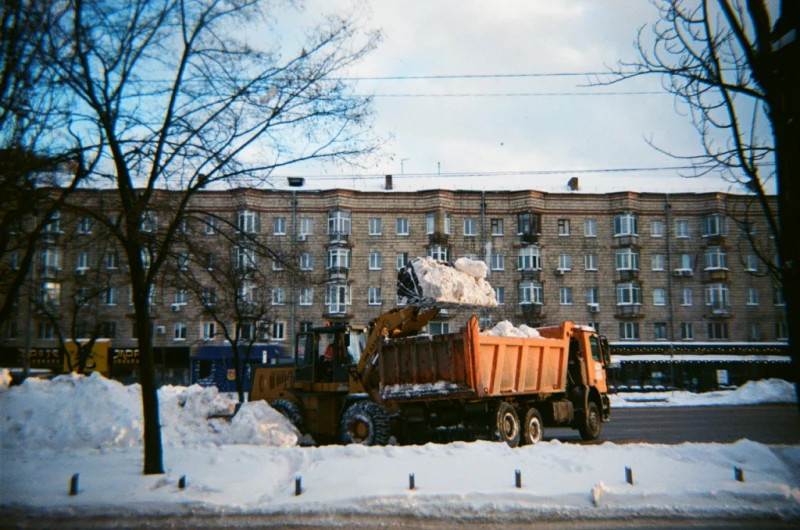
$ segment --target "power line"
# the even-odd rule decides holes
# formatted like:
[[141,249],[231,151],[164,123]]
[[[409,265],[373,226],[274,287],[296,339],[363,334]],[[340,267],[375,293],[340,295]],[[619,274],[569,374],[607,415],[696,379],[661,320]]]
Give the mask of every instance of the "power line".
[[442,75],[423,75],[401,76],[380,76],[348,77],[337,77],[333,79],[350,81],[367,80],[375,81],[396,80],[407,80],[460,79],[497,79],[520,78],[564,77],[589,76],[602,76],[615,75],[614,72],[607,71],[605,72],[560,72],[538,73],[500,74],[464,74]]
[[557,92],[535,93],[464,93],[460,94],[456,93],[432,94],[375,94],[371,96],[360,96],[363,97],[386,98],[425,98],[430,97],[437,98],[452,97],[456,98],[477,97],[554,97],[613,96],[650,95],[673,95],[665,91],[632,91],[630,92]]

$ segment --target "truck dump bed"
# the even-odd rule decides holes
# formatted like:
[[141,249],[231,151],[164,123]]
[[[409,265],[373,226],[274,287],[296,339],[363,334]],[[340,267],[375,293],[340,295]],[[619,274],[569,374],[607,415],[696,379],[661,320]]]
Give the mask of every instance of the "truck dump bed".
[[480,335],[476,316],[472,317],[461,333],[390,340],[379,344],[379,363],[382,401],[413,401],[458,398],[484,398],[514,395],[549,394],[565,392],[566,386],[570,323],[542,330],[542,335],[551,338],[523,338]]

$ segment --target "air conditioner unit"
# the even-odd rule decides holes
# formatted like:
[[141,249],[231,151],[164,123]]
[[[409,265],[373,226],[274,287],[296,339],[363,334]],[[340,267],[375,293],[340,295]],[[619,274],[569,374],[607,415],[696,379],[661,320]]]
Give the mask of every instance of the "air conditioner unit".
[[555,275],[563,276],[565,274],[565,270],[563,269],[556,269],[555,273],[557,274]]
[[164,326],[157,326],[156,329],[156,334],[159,335],[164,335],[166,330]]
[[84,268],[80,268],[76,269],[76,274],[80,276],[82,276],[86,275],[86,269]]
[[269,338],[269,334],[264,332],[260,332],[262,333],[258,333],[258,339],[261,340],[268,340]]
[[179,312],[181,309],[181,305],[176,303],[171,305],[171,308],[173,312]]
[[682,270],[681,272],[683,276],[688,277],[692,277],[693,275],[693,270],[689,269],[685,270]]
[[297,237],[297,241],[306,241],[307,235],[305,234],[299,234]]
[[600,305],[595,303],[592,303],[588,304],[590,312],[595,313],[599,312],[600,310]]

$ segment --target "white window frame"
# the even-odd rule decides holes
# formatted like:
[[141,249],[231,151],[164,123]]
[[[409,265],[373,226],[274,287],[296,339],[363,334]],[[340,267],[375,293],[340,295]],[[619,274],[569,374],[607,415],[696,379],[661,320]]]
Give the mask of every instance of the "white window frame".
[[204,235],[213,235],[218,232],[219,220],[218,218],[212,215],[207,215],[205,219],[204,226]]
[[260,216],[258,212],[251,210],[242,210],[237,213],[237,228],[240,232],[250,234],[259,233],[259,220]]
[[56,306],[60,305],[61,285],[60,283],[52,281],[47,281],[42,284],[42,294],[41,301],[43,305],[47,306],[51,305]]
[[382,236],[382,218],[369,218],[369,236]]
[[521,282],[518,287],[519,304],[521,305],[526,304],[543,305],[543,284],[540,282],[527,281],[529,282]]
[[540,248],[535,246],[527,246],[519,249],[518,254],[518,270],[541,270],[542,258]]
[[185,289],[176,289],[174,294],[174,298],[173,305],[179,305],[183,306],[188,304],[188,291]]
[[335,247],[328,248],[327,257],[326,270],[329,270],[333,268],[339,268],[350,269],[351,263],[351,249]]
[[651,257],[651,271],[665,271],[665,256],[662,254],[653,254]]
[[444,216],[444,232],[447,236],[451,234],[451,214],[445,211]]
[[633,341],[640,340],[639,322],[620,322],[619,324],[620,336],[620,340]]
[[439,261],[449,261],[449,247],[440,245],[431,245],[427,250],[427,256]]
[[286,301],[286,293],[285,288],[281,287],[273,287],[271,293],[271,306],[281,306],[285,305]]
[[396,269],[399,270],[405,267],[405,264],[408,262],[409,258],[409,253],[405,252],[406,253],[397,253],[396,256]]
[[333,210],[328,213],[327,223],[328,235],[351,235],[351,214],[349,211],[337,210]]
[[689,254],[679,254],[679,265],[678,270],[685,271],[692,271],[693,269],[692,256]]
[[491,269],[493,271],[505,271],[505,253],[494,253],[490,255]]
[[82,217],[79,223],[78,228],[78,234],[88,235],[92,234],[94,224],[94,220],[90,217]]
[[758,265],[760,260],[757,255],[753,254],[746,255],[744,260],[745,264],[744,270],[748,272],[758,272]]
[[666,306],[666,294],[665,289],[661,288],[657,288],[653,290],[653,306]]
[[572,288],[570,287],[559,287],[559,305],[573,305]]
[[369,257],[369,270],[382,270],[382,252],[370,252]]
[[300,257],[300,267],[301,271],[309,271],[313,270],[313,261],[314,256],[312,252],[303,252]]
[[140,226],[141,232],[151,233],[156,232],[158,228],[158,216],[153,212],[149,210],[142,212],[142,216]]
[[495,297],[499,306],[505,305],[505,297],[504,295],[505,291],[503,286],[497,286],[493,288],[495,292]]
[[186,323],[182,322],[177,322],[179,323],[175,323],[173,333],[173,340],[177,342],[183,342],[187,340],[188,334],[188,327]]
[[689,307],[693,305],[692,294],[692,288],[682,288],[679,292],[679,305],[683,307]]
[[91,263],[91,254],[86,251],[80,251],[77,256],[77,264],[76,269],[84,271],[90,269]]
[[285,236],[287,232],[287,217],[273,217],[273,236]]
[[728,306],[730,303],[730,291],[728,285],[721,283],[713,283],[706,286],[705,291],[705,306]]
[[464,237],[477,237],[477,219],[473,218],[464,218]]
[[590,305],[595,305],[599,304],[599,287],[586,287],[586,303]]
[[642,289],[640,284],[632,282],[627,282],[618,284],[616,285],[616,306],[625,306],[642,305]]
[[674,223],[675,223],[675,238],[680,239],[691,238],[689,226],[689,221],[685,219],[676,219]]
[[597,254],[585,254],[585,271],[598,271],[598,259]]
[[629,236],[638,235],[638,216],[633,213],[615,214],[614,221],[614,227],[615,237]]
[[273,323],[272,330],[272,340],[281,342],[286,340],[286,336],[285,332],[286,328],[286,323],[282,321],[277,321]]
[[705,259],[705,266],[704,270],[728,270],[727,263],[727,252],[722,247],[711,247],[706,249],[704,253]]
[[426,214],[426,235],[434,234],[435,230],[435,215],[434,211]]
[[382,305],[382,287],[368,287],[368,305],[373,306],[378,306]]
[[693,331],[693,326],[691,322],[681,322],[679,326],[681,340],[694,340]]
[[623,248],[621,249],[617,249],[615,255],[615,267],[617,271],[628,270],[639,270],[639,261],[640,255],[637,249],[631,248]]
[[326,290],[325,305],[328,309],[328,313],[333,314],[346,314],[349,306],[352,304],[352,289],[350,284],[340,283],[329,283]]
[[558,254],[558,270],[565,271],[572,271],[571,264],[571,254],[566,253]]
[[104,293],[103,305],[108,306],[116,306],[118,302],[118,292],[117,288],[113,286],[109,286]]
[[492,218],[490,221],[490,225],[491,235],[494,237],[499,237],[504,236],[504,223],[502,218]]
[[[667,322],[654,322],[654,340],[667,340]],[[660,329],[664,330],[663,331],[663,336],[659,337],[659,333],[656,331]]]
[[314,232],[314,219],[310,217],[301,217],[299,221],[299,235],[306,237],[312,236]]
[[758,288],[752,287],[748,287],[746,295],[746,306],[756,306],[760,305],[760,292]]
[[396,236],[410,236],[409,218],[396,218]]
[[664,222],[660,220],[651,220],[650,225],[650,236],[653,238],[664,238]]
[[709,237],[722,236],[727,234],[726,226],[726,219],[724,215],[718,214],[713,214],[701,217],[701,229],[702,237],[706,238]]
[[566,237],[570,236],[570,220],[562,218],[557,220],[557,229],[559,237]]
[[584,237],[597,237],[597,223],[595,219],[584,219]]
[[298,302],[300,306],[309,306],[313,305],[313,287],[301,287],[299,297],[299,302]]

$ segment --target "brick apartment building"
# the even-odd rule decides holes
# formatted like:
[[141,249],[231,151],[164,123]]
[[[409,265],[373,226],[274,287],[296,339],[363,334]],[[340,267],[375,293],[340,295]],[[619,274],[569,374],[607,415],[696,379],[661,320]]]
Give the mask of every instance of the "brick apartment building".
[[[201,192],[192,203],[193,215],[183,228],[187,249],[176,253],[183,267],[202,267],[188,257],[193,243],[221,251],[240,267],[249,255],[233,237],[221,237],[223,224],[269,250],[271,259],[248,260],[269,279],[257,295],[269,307],[268,324],[241,331],[258,334],[256,341],[290,346],[295,332],[330,320],[363,324],[399,304],[395,283],[397,269],[418,255],[451,261],[464,256],[486,260],[500,307],[478,312],[484,327],[504,320],[536,326],[568,320],[592,325],[611,342],[618,357],[641,361],[622,365],[620,380],[630,384],[667,382],[675,386],[713,387],[708,369],[675,375],[675,357],[714,356],[727,355],[744,362],[723,365],[733,380],[780,373],[786,366],[786,328],[782,295],[751,248],[744,226],[745,198],[727,193],[601,193],[522,191],[358,191],[338,189],[322,191],[241,189]],[[104,287],[94,315],[120,360],[137,349],[123,255],[89,220],[64,212],[42,242],[36,283],[37,297],[52,297],[60,308],[84,281]],[[201,302],[166,280],[156,286],[151,303],[157,363],[186,383],[186,359],[193,348],[225,343]],[[15,321],[4,330],[2,365],[17,364],[30,317],[34,357],[41,366],[58,366],[54,327],[39,311],[26,318],[26,304],[21,301]],[[428,326],[431,334],[458,331],[472,312],[450,311]],[[769,247],[767,226],[758,208],[747,222],[751,235]],[[83,191],[84,199],[102,209],[111,192]],[[158,212],[145,221],[155,233],[160,229]],[[670,361],[669,376],[658,365]]]

